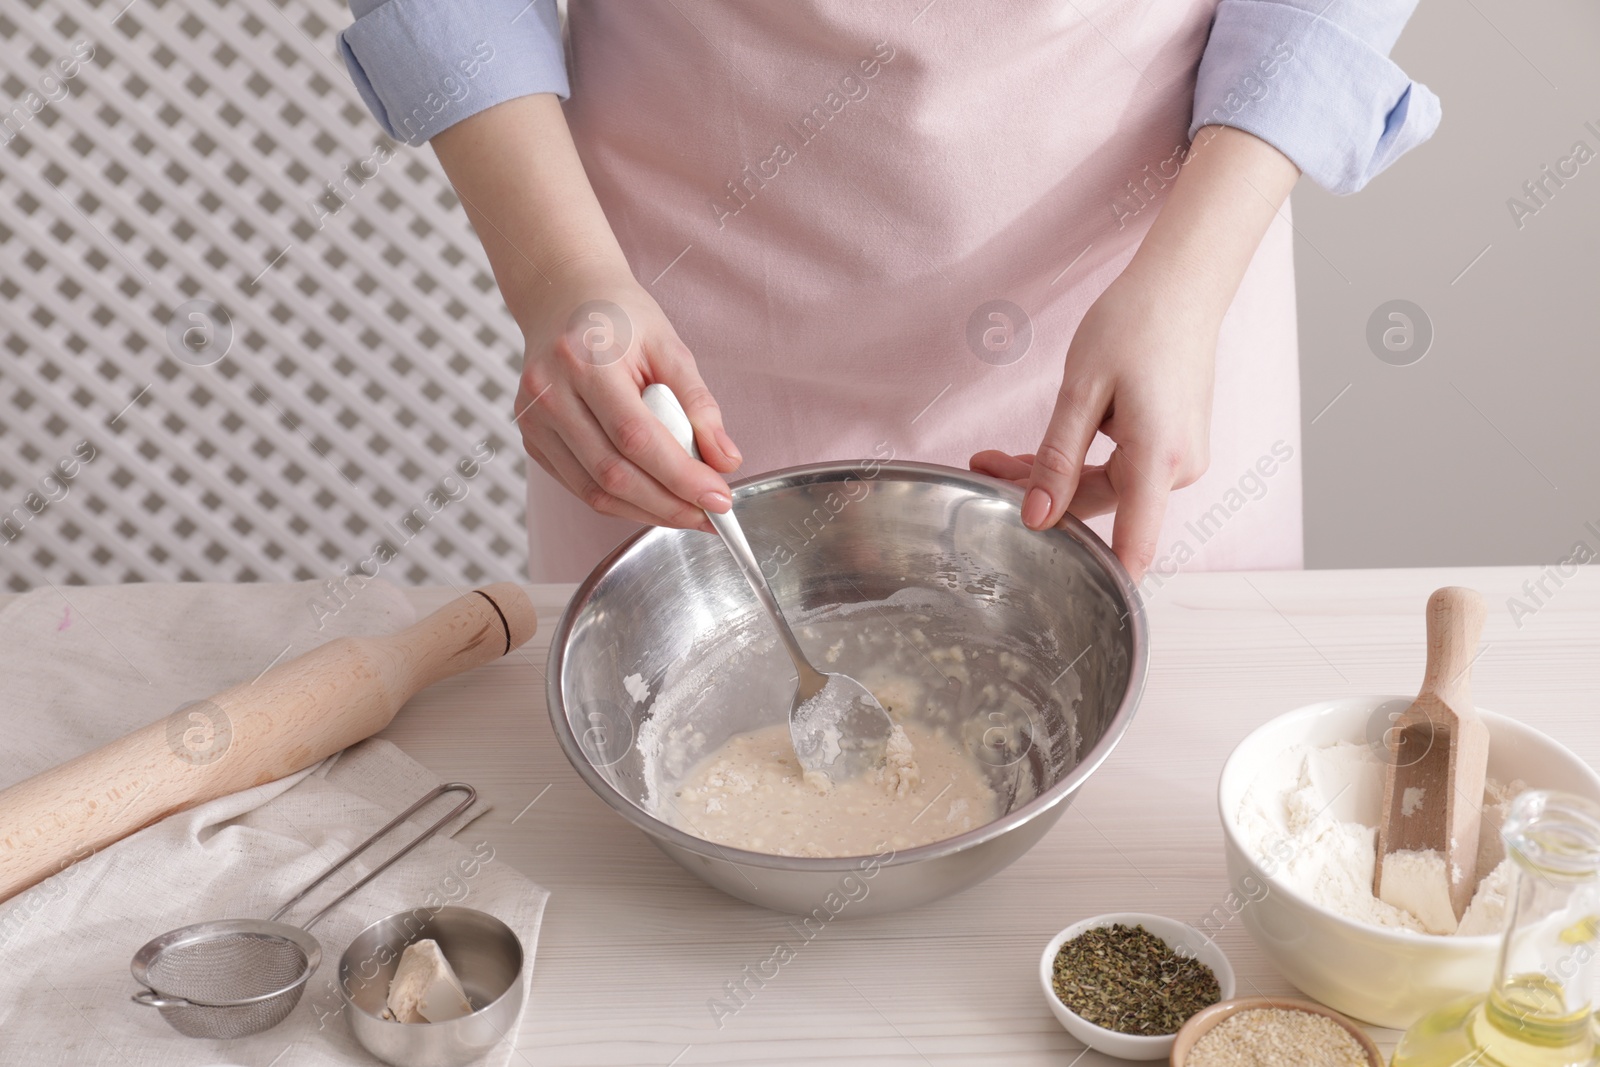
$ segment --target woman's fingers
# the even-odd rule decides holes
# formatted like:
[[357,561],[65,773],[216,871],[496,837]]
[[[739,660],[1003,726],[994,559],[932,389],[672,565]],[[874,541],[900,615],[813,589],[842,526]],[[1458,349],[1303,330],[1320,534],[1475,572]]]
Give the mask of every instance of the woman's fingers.
[[[621,453],[582,397],[559,390],[551,392],[539,406],[548,409],[542,422],[534,428],[535,445],[557,464],[563,482],[590,507],[605,514],[631,518],[654,524],[697,529],[705,518],[698,507],[670,491],[636,463]],[[688,464],[693,462],[640,402],[642,416]],[[579,468],[576,472],[560,467],[560,453],[571,454]]]
[[[1088,519],[1114,510],[1117,504],[1117,494],[1103,466],[1095,465],[1084,465],[1080,472],[1075,493],[1067,511],[1079,519]],[[1032,472],[1035,454],[1012,455],[996,450],[986,450],[971,457],[969,467],[975,472],[1026,486]]]
[[684,409],[695,432],[696,443],[705,463],[720,473],[727,474],[737,469],[743,457],[724,428],[720,408],[699,374],[694,359],[682,342],[674,338],[661,343],[658,354],[649,354],[653,381],[668,385]]
[[[650,525],[660,525],[715,532],[704,513],[677,502],[674,511],[668,514],[653,512],[607,492],[596,481],[564,440],[553,431],[542,430],[533,432],[537,451],[530,449],[530,453],[542,467],[589,507],[602,514]],[[662,490],[661,497],[669,501],[673,499]]]
[[969,468],[975,472],[1008,481],[1023,482],[1030,476],[1032,468],[1031,457],[1014,456],[997,450],[985,450],[972,456],[969,461]]
[[726,512],[731,506],[731,496],[724,478],[708,465],[689,456],[643,402],[640,387],[632,374],[607,372],[612,368],[603,368],[592,374],[581,375],[576,386],[590,413],[589,424],[599,428],[610,445],[604,447],[592,440],[576,440],[564,433],[593,477],[608,492],[655,512],[665,507],[650,489],[661,490],[683,503],[709,511]]
[[1106,467],[1109,479],[1115,490],[1117,503],[1111,547],[1135,582],[1140,581],[1155,554],[1159,535],[1174,477],[1176,471],[1145,457],[1136,460],[1131,449],[1120,445],[1113,453]]
[[1032,529],[1044,529],[1058,522],[1073,498],[1088,449],[1104,417],[1110,397],[1109,390],[1091,381],[1069,379],[1063,382],[1050,423],[1035,456],[1022,507],[1022,522]]
[[1104,466],[1087,465],[1082,468],[1075,494],[1067,510],[1081,521],[1116,510],[1118,503],[1118,495]]

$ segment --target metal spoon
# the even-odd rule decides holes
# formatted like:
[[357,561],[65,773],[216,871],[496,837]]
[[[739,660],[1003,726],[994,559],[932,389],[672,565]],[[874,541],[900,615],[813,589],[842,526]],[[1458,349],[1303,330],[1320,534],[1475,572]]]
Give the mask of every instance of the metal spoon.
[[[845,674],[820,672],[812,665],[791,630],[733,511],[706,514],[721,536],[774,625],[799,677],[789,714],[791,736],[800,765],[807,774],[819,773],[836,783],[860,774],[882,763],[893,723],[872,692]],[[669,386],[654,384],[645,388],[642,400],[692,457],[701,459],[689,419]]]

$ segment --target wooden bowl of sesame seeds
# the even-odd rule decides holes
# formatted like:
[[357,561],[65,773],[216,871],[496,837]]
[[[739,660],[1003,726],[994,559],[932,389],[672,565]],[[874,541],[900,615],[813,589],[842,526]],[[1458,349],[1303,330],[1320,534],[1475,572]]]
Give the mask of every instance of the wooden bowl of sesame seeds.
[[1176,1034],[1170,1056],[1170,1067],[1257,1067],[1261,1065],[1308,1067],[1384,1067],[1384,1057],[1374,1041],[1359,1026],[1330,1008],[1309,1000],[1281,997],[1247,997],[1221,1001],[1193,1015]]

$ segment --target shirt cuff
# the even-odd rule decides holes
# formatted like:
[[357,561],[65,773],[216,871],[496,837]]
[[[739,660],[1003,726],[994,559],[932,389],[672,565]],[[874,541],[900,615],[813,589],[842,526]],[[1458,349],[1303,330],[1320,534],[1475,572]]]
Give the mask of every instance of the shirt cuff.
[[391,137],[418,146],[450,126],[478,112],[515,97],[551,91],[564,99],[570,94],[555,0],[385,0],[358,17],[338,38],[340,50],[354,82],[368,108]]
[[1313,181],[1337,194],[1353,193],[1436,130],[1441,114],[1439,99],[1425,86],[1412,80],[1385,55],[1413,5],[1393,4],[1388,20],[1379,20],[1367,8],[1362,18],[1348,23],[1333,20],[1340,6],[1323,3],[1319,13],[1299,7],[1294,0],[1221,0],[1199,69],[1190,137],[1206,124],[1234,126],[1267,141],[1293,161]]

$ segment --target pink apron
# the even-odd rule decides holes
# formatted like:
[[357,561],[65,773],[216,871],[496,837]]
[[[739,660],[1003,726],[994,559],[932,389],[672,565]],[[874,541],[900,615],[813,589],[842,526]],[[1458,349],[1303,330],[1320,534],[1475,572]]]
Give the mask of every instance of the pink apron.
[[[975,451],[1034,452],[1047,425],[1072,334],[1085,311],[1127,262],[1152,220],[1189,122],[1194,78],[1215,0],[970,3],[965,0],[770,0],[575,0],[570,10],[572,96],[566,113],[589,176],[631,264],[693,352],[745,460],[737,478],[799,463],[882,456],[963,466]],[[1219,341],[1210,471],[1172,498],[1151,581],[1184,569],[1289,568],[1301,566],[1299,401],[1291,233],[1286,212],[1268,234],[1228,315]],[[530,573],[535,581],[576,581],[636,525],[595,515],[529,462]],[[1031,330],[1004,332],[1015,316],[993,300],[1021,309]],[[1111,443],[1098,439],[1089,460],[1103,463]],[[1109,515],[1090,523],[1109,541]]]

